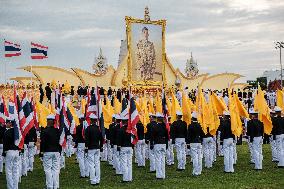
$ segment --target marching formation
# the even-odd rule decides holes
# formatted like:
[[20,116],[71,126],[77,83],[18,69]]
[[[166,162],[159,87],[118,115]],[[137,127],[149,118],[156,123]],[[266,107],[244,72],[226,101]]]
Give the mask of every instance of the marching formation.
[[20,99],[15,85],[13,95],[6,104],[4,97],[0,98],[0,174],[4,173],[3,165],[5,164],[5,172],[8,189],[17,189],[22,177],[33,171],[34,158],[38,155],[42,162],[46,178],[46,187],[52,189],[59,188],[60,171],[66,167],[65,159],[75,155],[79,166],[81,178],[89,178],[90,185],[100,185],[101,171],[100,162],[104,161],[113,167],[115,174],[122,175],[122,182],[133,182],[132,170],[133,162],[142,168],[146,166],[146,161],[149,161],[149,172],[155,173],[157,179],[166,179],[166,166],[176,166],[177,171],[183,171],[191,162],[193,167],[192,175],[197,176],[201,174],[203,167],[211,169],[218,156],[224,156],[224,173],[234,173],[234,166],[237,162],[237,154],[236,145],[246,139],[251,154],[250,163],[254,164],[254,170],[262,170],[263,155],[262,150],[262,145],[266,140],[271,144],[272,161],[276,162],[279,168],[284,168],[284,118],[281,111],[284,107],[284,98],[283,91],[277,90],[274,104],[268,103],[265,93],[259,88],[252,93],[250,97],[245,98],[227,89],[222,92],[199,89],[192,93],[163,89],[147,95],[143,94],[133,94],[131,88],[119,96],[111,92],[106,95],[100,93],[100,89],[96,86],[91,93],[88,89],[87,95],[80,95],[78,105],[74,105],[72,96],[61,93],[62,87],[52,90],[45,105],[41,96],[39,100],[29,97],[26,92]]

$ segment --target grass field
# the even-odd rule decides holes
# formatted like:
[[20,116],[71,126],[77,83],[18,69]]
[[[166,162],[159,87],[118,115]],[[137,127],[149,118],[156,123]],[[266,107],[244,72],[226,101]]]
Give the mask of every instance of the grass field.
[[[60,180],[60,188],[76,189],[95,188],[227,188],[243,188],[247,189],[264,188],[284,188],[284,169],[278,169],[275,163],[271,162],[271,154],[270,145],[264,145],[263,148],[264,158],[262,171],[257,171],[253,170],[253,165],[249,164],[249,154],[247,145],[237,146],[238,154],[238,159],[237,164],[235,167],[235,173],[231,174],[227,174],[223,172],[223,158],[219,156],[212,169],[203,169],[202,175],[198,177],[194,177],[191,175],[192,171],[192,165],[187,162],[186,170],[182,172],[176,172],[176,165],[168,167],[166,167],[166,180],[155,180],[155,173],[149,173],[149,165],[145,168],[137,168],[136,164],[133,167],[133,182],[129,183],[120,183],[121,179],[121,176],[116,176],[111,166],[108,166],[106,162],[101,163],[101,184],[98,186],[91,186],[88,180],[79,178],[79,166],[75,162],[75,158],[73,157],[66,160],[66,169],[61,171]],[[41,162],[37,156],[35,164],[35,168],[33,172],[29,173],[27,177],[23,177],[20,186],[21,189],[40,189],[45,187],[45,177]],[[0,175],[0,188],[6,188],[5,175]]]

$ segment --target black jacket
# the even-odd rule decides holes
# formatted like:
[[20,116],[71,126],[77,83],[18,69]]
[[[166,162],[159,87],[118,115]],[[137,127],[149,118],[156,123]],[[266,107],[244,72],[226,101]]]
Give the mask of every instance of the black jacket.
[[6,130],[6,128],[3,124],[1,127],[0,125],[0,144],[3,144],[4,134]]
[[32,127],[29,131],[25,137],[24,143],[27,144],[30,142],[36,142],[37,140],[37,135],[35,127]]
[[85,144],[86,148],[91,149],[102,149],[103,143],[103,139],[102,134],[98,126],[96,125],[91,125],[87,127],[85,131]]
[[277,117],[272,118],[272,122],[273,126],[271,135],[272,134],[273,136],[275,140],[275,136],[278,135],[284,134],[284,117],[277,116]]
[[111,145],[117,145],[117,139],[118,133],[120,129],[120,123],[116,123],[110,126],[110,137]]
[[152,134],[153,127],[158,124],[157,123],[156,121],[151,121],[151,122],[147,124],[147,131],[145,135],[145,139],[147,143],[150,142]]
[[220,131],[221,133],[220,136],[220,140],[223,141],[225,139],[233,138],[234,140],[234,136],[231,129],[231,120],[229,119],[225,119],[221,122],[220,127],[221,127]]
[[84,125],[80,125],[76,127],[76,135],[75,144],[78,145],[78,143],[85,143],[85,140],[82,134],[83,126]]
[[262,122],[257,119],[252,119],[248,121],[247,128],[247,135],[250,136],[250,141],[252,142],[254,137],[258,137],[263,136],[264,132],[264,126]]
[[40,152],[61,152],[61,147],[59,143],[60,139],[60,129],[59,129],[52,127],[48,127],[44,129],[43,129],[41,133],[40,140],[41,138],[40,147]]
[[192,121],[192,122],[189,126],[187,132],[187,144],[192,143],[201,143],[202,141],[202,139],[204,135],[201,125],[196,121]]
[[163,123],[158,123],[154,125],[152,129],[151,140],[151,145],[160,144],[168,144],[168,132],[166,128],[166,125]]
[[175,139],[178,138],[186,138],[187,136],[187,126],[186,122],[181,120],[176,120],[178,121],[174,121],[171,126],[171,131],[172,129],[171,136],[172,134],[171,138],[173,139],[173,143]]
[[137,129],[138,140],[143,140],[145,137],[144,131],[144,127],[142,123],[137,123],[136,127]]
[[122,127],[121,127],[118,132],[117,135],[117,146],[120,147],[133,147],[132,143],[131,142],[131,134],[126,132],[127,128],[127,125],[126,125]]
[[3,152],[7,152],[9,150],[19,150],[19,148],[13,143],[15,142],[14,137],[14,128],[10,128],[6,130],[4,134],[3,143]]

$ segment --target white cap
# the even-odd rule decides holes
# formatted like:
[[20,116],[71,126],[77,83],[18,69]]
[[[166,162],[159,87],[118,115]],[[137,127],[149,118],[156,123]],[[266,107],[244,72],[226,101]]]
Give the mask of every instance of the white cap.
[[271,110],[270,108],[270,113],[275,113],[275,110]]
[[129,120],[128,115],[124,116],[121,116],[121,120],[128,120],[128,118]]
[[78,118],[81,119],[85,117],[84,114],[80,113],[79,115],[78,113]]
[[47,120],[48,119],[54,120],[55,119],[55,115],[54,114],[50,114],[47,116]]
[[183,115],[181,111],[176,111],[176,115],[181,116]]
[[279,112],[283,110],[278,106],[275,106],[274,110],[275,112]]
[[191,115],[193,117],[191,118],[196,118],[197,120],[197,112],[195,111],[193,111]]
[[114,114],[113,113],[112,118],[116,118],[116,114]]
[[149,116],[155,116],[155,114],[149,113]]
[[98,118],[97,115],[96,115],[93,113],[91,113],[89,117],[91,119],[97,119]]
[[165,116],[159,112],[157,112],[156,115],[157,118],[163,118]]
[[249,114],[257,114],[257,112],[252,108],[249,109]]
[[118,114],[115,114],[115,119],[120,120],[121,118],[122,117]]
[[7,118],[6,116],[6,121],[14,121],[14,118],[12,116],[8,116]]
[[229,111],[225,111],[222,113],[226,116],[227,114],[227,116],[231,114],[230,113]]

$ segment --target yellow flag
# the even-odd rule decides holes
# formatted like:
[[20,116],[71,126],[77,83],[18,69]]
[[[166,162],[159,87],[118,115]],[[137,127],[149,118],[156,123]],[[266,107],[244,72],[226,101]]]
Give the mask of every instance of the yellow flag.
[[150,123],[149,113],[147,105],[147,101],[145,97],[143,97],[141,103],[141,110],[142,110],[140,114],[140,119],[144,127],[144,133],[148,132],[147,131],[147,124]]
[[155,104],[156,108],[156,113],[159,112],[159,113],[163,113],[162,106],[162,102],[160,94],[158,93],[156,96]]
[[277,106],[281,108],[283,111],[284,109],[284,94],[282,90],[277,90],[276,95],[276,102]]
[[256,95],[255,97],[254,108],[258,113],[258,118],[262,123],[263,121],[264,127],[264,133],[270,135],[271,131],[272,131],[272,127],[273,127],[270,115],[270,110],[264,97],[264,93],[261,89],[259,85],[258,87],[258,90]]
[[182,105],[183,121],[184,121],[188,124],[187,125],[191,124],[191,107],[187,96],[183,91],[182,98]]
[[148,102],[149,113],[154,114],[155,114],[155,112],[153,103],[152,99],[149,99]]
[[231,129],[233,134],[239,137],[242,133],[243,128],[242,125],[241,119],[238,111],[236,111],[237,107],[236,106],[235,98],[232,97],[230,93],[229,96],[229,108],[231,120]]
[[206,111],[208,111],[208,110],[205,98],[203,93],[202,92],[200,87],[198,87],[198,94],[196,102],[196,106],[198,115],[197,117],[198,121],[200,124],[204,133],[207,134],[207,126],[205,121],[206,119]]
[[106,98],[106,105],[103,104],[102,109],[104,117],[104,127],[108,129],[109,129],[109,126],[112,122],[112,116],[114,113],[114,109],[111,105],[111,103],[107,97]]
[[43,105],[38,101],[36,101],[36,109],[38,116],[39,125],[40,127],[44,127],[44,129],[47,125],[47,117],[50,113],[51,115],[51,113],[50,109],[49,109]]
[[211,99],[213,102],[216,108],[218,115],[223,115],[223,112],[228,109],[227,108],[227,107],[225,103],[220,99],[219,98],[215,93],[212,93],[211,98],[213,99]]
[[120,103],[116,96],[114,96],[114,113],[116,114],[120,114],[122,109],[122,106],[121,101]]
[[218,112],[216,106],[216,101],[212,100],[214,99],[213,93],[212,95],[210,95],[209,103],[208,107],[209,106],[208,116],[210,121],[209,130],[210,134],[214,136],[215,136],[218,128],[220,124],[220,120],[218,114]]
[[236,104],[237,110],[238,111],[240,116],[242,117],[249,118],[249,115],[246,109],[243,105],[235,93],[234,96]]
[[81,105],[80,110],[82,114],[85,114],[86,109],[85,111],[86,108],[86,105],[87,103],[85,99],[83,98],[81,101]]
[[80,125],[79,119],[75,109],[72,104],[73,103],[68,103],[68,105],[67,105],[70,111],[72,116],[75,123],[75,127],[76,126]]
[[[172,123],[174,121],[176,121],[176,113],[177,111],[181,111],[181,108],[177,99],[174,93],[175,92],[171,92],[172,103],[171,106],[167,106],[170,107],[171,107],[171,117],[172,115],[171,119]],[[169,107],[168,109],[170,109]]]

